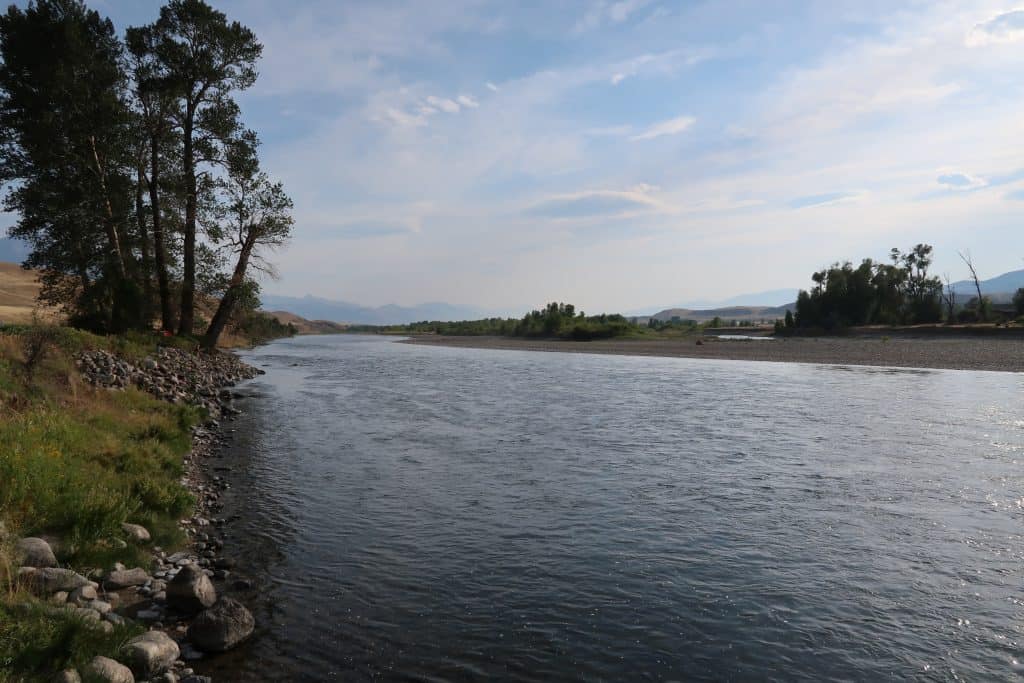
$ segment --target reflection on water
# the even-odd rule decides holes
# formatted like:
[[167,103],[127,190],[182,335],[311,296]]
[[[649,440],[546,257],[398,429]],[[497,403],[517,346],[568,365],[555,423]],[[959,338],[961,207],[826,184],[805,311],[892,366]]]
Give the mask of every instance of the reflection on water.
[[307,337],[270,344],[247,355],[269,373],[250,384],[223,465],[233,467],[226,514],[239,514],[225,548],[239,559],[239,574],[256,577],[250,597],[260,624],[257,637],[241,651],[202,665],[221,680],[428,679],[593,680],[1003,678],[1015,676],[1024,619],[1024,508],[1022,376],[1013,374],[825,368],[821,366],[476,350],[406,345],[368,337]]

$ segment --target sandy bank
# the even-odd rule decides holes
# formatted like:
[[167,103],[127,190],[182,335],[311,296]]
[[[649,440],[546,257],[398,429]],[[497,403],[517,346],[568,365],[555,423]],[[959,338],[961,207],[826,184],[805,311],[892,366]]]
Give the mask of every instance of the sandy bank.
[[409,339],[406,343],[471,348],[716,359],[923,368],[1024,372],[1024,337],[916,336],[885,338],[874,336],[787,338],[750,341],[735,341],[707,338],[698,346],[693,338],[604,340],[587,342],[490,337],[421,336]]

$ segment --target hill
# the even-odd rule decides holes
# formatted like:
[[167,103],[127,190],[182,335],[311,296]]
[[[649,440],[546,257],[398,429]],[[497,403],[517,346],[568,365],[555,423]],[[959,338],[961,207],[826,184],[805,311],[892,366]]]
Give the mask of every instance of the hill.
[[[1015,271],[1011,271],[989,279],[980,281],[980,285],[983,295],[991,297],[994,303],[1005,303],[1011,300],[1014,293],[1019,289],[1024,287],[1024,269]],[[972,280],[961,280],[951,284],[958,297],[977,297],[975,285]]]
[[285,310],[296,314],[308,320],[329,321],[343,323],[377,325],[407,324],[426,320],[439,321],[451,321],[475,319],[488,317],[487,313],[476,308],[439,302],[426,303],[408,307],[389,305],[377,307],[368,307],[343,301],[325,299],[311,296],[295,297],[266,294],[260,296],[263,310]]
[[795,303],[782,306],[731,306],[707,309],[674,308],[663,310],[650,317],[660,321],[669,321],[674,318],[704,322],[712,320],[716,317],[726,320],[734,320],[755,322],[760,321],[770,322],[784,317],[787,310],[795,310]]
[[36,272],[22,269],[18,264],[0,262],[0,323],[22,323],[31,322],[34,310],[44,317],[48,317],[58,315],[55,310],[38,306],[36,300],[40,287]]
[[280,322],[285,325],[289,324],[294,325],[300,335],[315,334],[332,334],[341,333],[346,330],[346,326],[342,324],[321,320],[308,320],[291,312],[283,311],[265,311],[266,315],[276,318]]

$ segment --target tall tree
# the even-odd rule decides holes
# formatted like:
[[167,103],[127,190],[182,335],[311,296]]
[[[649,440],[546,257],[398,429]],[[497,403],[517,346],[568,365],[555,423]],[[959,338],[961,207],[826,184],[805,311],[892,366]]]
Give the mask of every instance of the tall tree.
[[254,158],[237,160],[228,179],[221,184],[225,199],[224,221],[222,225],[223,236],[229,251],[235,255],[235,265],[227,281],[218,307],[204,336],[203,345],[208,348],[215,347],[224,329],[239,303],[246,298],[246,292],[252,289],[251,269],[268,270],[262,250],[278,248],[290,237],[293,220],[291,216],[292,201],[285,193],[281,183],[272,183],[264,173],[259,171]]
[[202,0],[172,0],[161,9],[159,20],[139,30],[146,35],[157,77],[176,100],[170,117],[181,136],[181,156],[185,201],[183,233],[183,266],[178,334],[191,334],[194,329],[197,233],[200,175],[204,166],[224,163],[223,146],[241,132],[237,105],[232,98],[232,93],[251,87],[257,76],[256,63],[263,50],[252,31],[237,22],[228,22],[226,16]]
[[9,184],[4,207],[19,214],[19,221],[10,234],[30,242],[33,250],[24,265],[43,269],[43,300],[64,304],[91,326],[118,329],[138,323],[140,299],[130,279],[134,266],[129,231],[131,171],[129,117],[124,97],[126,82],[121,68],[122,48],[111,22],[77,0],[36,0],[23,10],[12,5],[0,19],[0,180]]
[[173,86],[156,56],[155,43],[158,37],[151,27],[127,29],[126,40],[131,60],[138,133],[137,138],[137,190],[136,199],[137,211],[142,211],[143,193],[148,197],[153,251],[153,267],[157,280],[162,330],[173,331],[175,326],[174,307],[170,285],[168,245],[164,207],[161,196],[165,183],[168,149],[177,142],[171,114],[177,102]]

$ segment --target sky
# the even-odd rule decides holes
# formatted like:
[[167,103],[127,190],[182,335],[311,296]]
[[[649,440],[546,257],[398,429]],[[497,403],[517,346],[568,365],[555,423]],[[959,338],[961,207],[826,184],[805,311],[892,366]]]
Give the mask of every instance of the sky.
[[[265,292],[341,299],[367,305],[444,301],[515,313],[558,299],[589,311],[630,310],[781,288],[809,286],[811,272],[837,260],[887,257],[890,248],[925,242],[936,246],[935,272],[961,279],[968,274],[956,251],[969,249],[982,278],[1024,267],[1024,8],[1020,0],[965,1],[873,0],[784,1],[546,0],[300,1],[228,0],[212,4],[254,30],[265,47],[257,85],[239,97],[245,122],[261,136],[263,165],[295,199],[295,235],[290,245],[275,256],[280,279],[263,283]],[[137,0],[94,0],[88,3],[111,17],[119,29],[155,20],[160,3]]]

